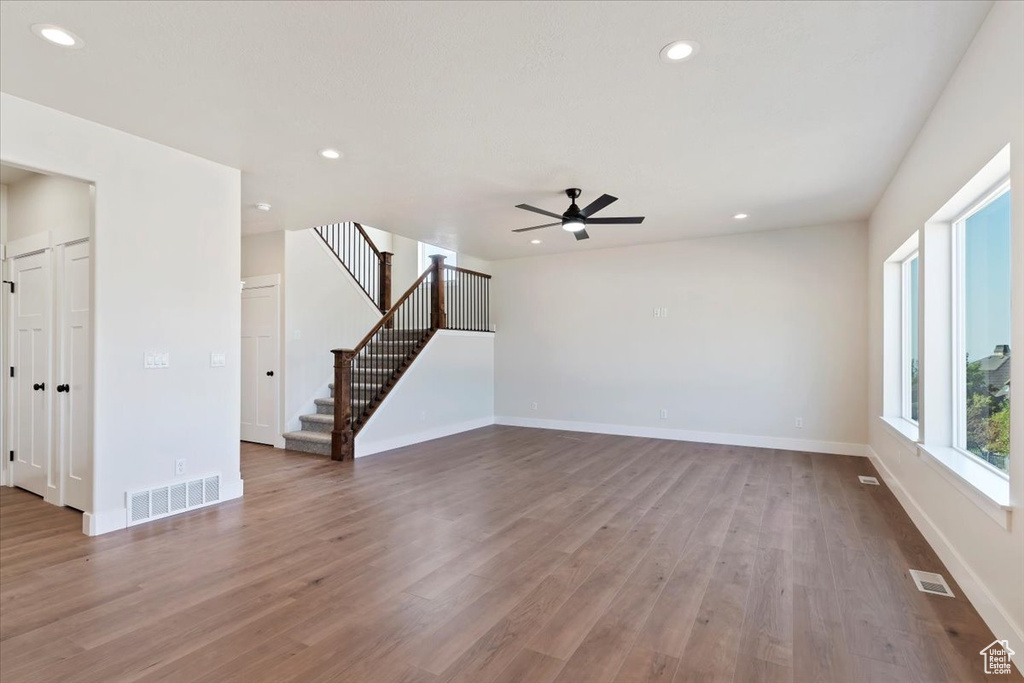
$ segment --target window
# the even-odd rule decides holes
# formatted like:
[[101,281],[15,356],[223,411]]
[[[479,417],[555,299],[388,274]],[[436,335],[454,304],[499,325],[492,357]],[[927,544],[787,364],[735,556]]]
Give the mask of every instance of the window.
[[1010,215],[1011,195],[1008,180],[985,196],[954,221],[952,233],[953,274],[954,278],[953,328],[954,447],[970,454],[1003,473],[1007,472],[1010,449],[1010,370],[1011,286],[1010,253],[1011,228]]
[[915,252],[901,263],[901,273],[902,316],[901,325],[901,411],[902,417],[915,423],[919,422],[919,264],[919,254]]
[[457,254],[453,251],[439,247],[420,242],[419,245],[419,273],[424,272],[431,264],[431,256],[437,254],[445,256],[445,265],[450,266],[457,266]]

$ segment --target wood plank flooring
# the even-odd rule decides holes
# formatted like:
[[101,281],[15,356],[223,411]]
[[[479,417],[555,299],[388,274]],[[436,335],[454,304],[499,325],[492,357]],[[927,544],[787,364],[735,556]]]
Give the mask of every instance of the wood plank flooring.
[[[5,683],[84,682],[364,681],[375,683],[596,682],[917,681],[985,681],[978,652],[994,638],[885,486],[859,485],[857,474],[876,474],[867,459],[495,426],[339,465],[324,458],[242,444],[244,499],[92,539],[80,535],[81,517],[14,488],[0,490],[0,677]],[[916,592],[907,568],[945,573],[958,597],[951,599]]]

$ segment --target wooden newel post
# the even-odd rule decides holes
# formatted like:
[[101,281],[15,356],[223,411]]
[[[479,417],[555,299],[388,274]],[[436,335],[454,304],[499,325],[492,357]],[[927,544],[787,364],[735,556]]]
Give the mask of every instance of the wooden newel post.
[[352,365],[356,352],[348,349],[337,349],[332,351],[335,358],[334,381],[334,422],[331,438],[331,460],[345,461],[354,459],[354,435],[352,419]]
[[445,255],[436,254],[430,256],[432,262],[431,287],[431,327],[435,329],[445,329],[447,326],[445,296]]
[[392,301],[391,297],[392,269],[392,252],[380,252],[381,258],[379,291],[380,301],[378,302],[381,312],[387,312],[391,307]]

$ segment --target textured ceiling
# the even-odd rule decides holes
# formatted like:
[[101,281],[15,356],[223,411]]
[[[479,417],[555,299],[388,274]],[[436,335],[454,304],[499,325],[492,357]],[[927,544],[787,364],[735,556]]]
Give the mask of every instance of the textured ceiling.
[[[0,90],[243,169],[243,232],[294,229],[349,219],[486,258],[660,241],[692,236],[866,218],[990,7],[990,2],[600,3],[109,2],[5,2],[0,3]],[[562,188],[583,187],[583,203],[606,191],[621,198],[604,215],[647,215],[642,226],[593,226],[590,241],[578,243],[558,228],[515,236],[508,230],[545,222],[512,206],[525,201],[560,213],[567,205]],[[65,26],[86,40],[84,50],[60,50],[32,36],[28,26],[41,21]],[[670,66],[659,61],[659,49],[677,39],[697,40],[702,46],[694,60]],[[343,149],[344,159],[329,163],[315,155],[325,145]],[[259,200],[274,205],[266,215],[251,208]],[[730,217],[741,210],[752,216],[741,224]]]

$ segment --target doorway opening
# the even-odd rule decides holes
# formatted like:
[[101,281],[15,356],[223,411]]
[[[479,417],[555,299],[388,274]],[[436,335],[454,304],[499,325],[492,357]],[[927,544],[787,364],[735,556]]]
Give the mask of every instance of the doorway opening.
[[93,274],[91,244],[93,230],[95,187],[90,183],[0,163],[0,252],[3,286],[0,292],[0,366],[3,378],[0,388],[0,443],[3,449],[0,483],[37,494],[47,502],[84,511],[91,509],[93,486],[92,432],[93,371]]

